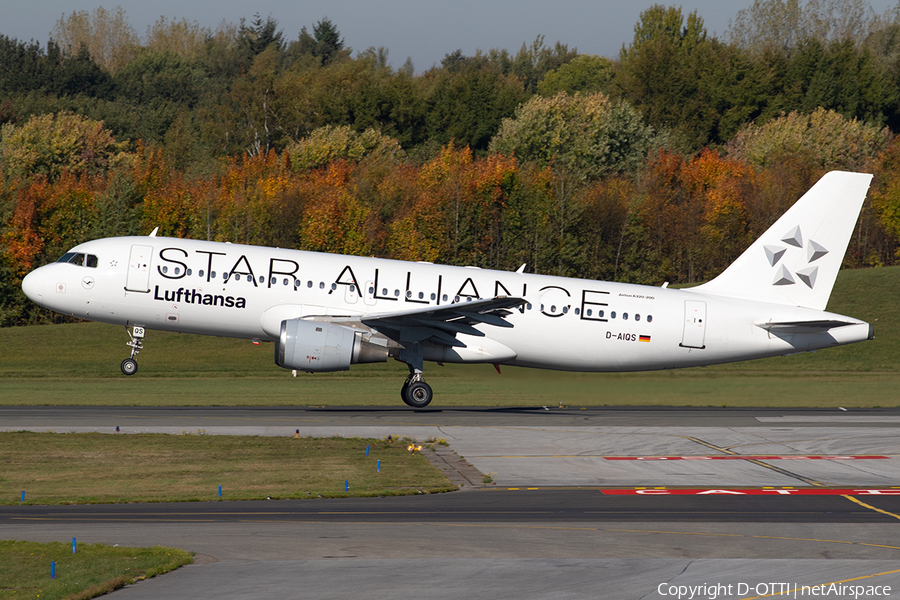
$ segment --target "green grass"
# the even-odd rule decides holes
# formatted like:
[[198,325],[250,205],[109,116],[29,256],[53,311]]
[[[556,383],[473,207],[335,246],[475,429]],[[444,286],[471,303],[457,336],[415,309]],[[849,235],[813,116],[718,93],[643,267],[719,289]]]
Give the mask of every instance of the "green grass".
[[[352,438],[288,438],[245,436],[142,434],[132,435],[12,432],[0,434],[0,456],[4,456],[0,476],[0,504],[22,505],[21,492],[25,491],[25,504],[43,504],[202,501],[217,500],[220,484],[223,500],[237,500],[396,495],[449,491],[456,488],[422,454],[409,454],[406,442]],[[345,481],[349,482],[350,492],[345,491]],[[381,463],[380,473],[376,468],[378,459]]]
[[[43,600],[86,600],[112,591],[139,580],[168,572],[193,561],[192,553],[166,547],[140,548],[111,547],[100,544],[78,544],[75,554],[70,543],[55,542],[47,543],[0,540],[0,600],[20,600],[24,598],[39,598]],[[51,579],[51,562],[55,562],[55,578]]]
[[[356,365],[346,372],[292,375],[274,365],[272,343],[254,347],[249,341],[150,331],[140,361],[140,373],[128,379],[120,374],[118,364],[127,354],[125,328],[93,323],[58,326],[40,326],[0,329],[0,405],[400,405],[399,388],[406,375],[406,366],[392,361],[386,364]],[[900,397],[900,319],[896,308],[900,279],[900,266],[840,272],[828,310],[868,321],[875,326],[876,340],[811,353],[710,367],[661,372],[625,374],[576,374],[506,367],[499,377],[491,365],[427,365],[426,375],[435,392],[435,406],[485,405],[640,405],[755,406],[898,406]]]

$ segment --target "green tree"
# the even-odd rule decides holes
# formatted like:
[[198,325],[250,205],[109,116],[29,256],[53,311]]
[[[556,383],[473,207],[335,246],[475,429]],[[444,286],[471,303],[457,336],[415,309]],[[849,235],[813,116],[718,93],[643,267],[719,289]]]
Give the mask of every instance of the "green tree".
[[458,51],[445,57],[442,69],[433,70],[426,75],[426,85],[430,86],[426,100],[427,110],[426,123],[428,138],[437,144],[445,145],[453,141],[462,146],[468,145],[475,150],[485,151],[503,119],[511,116],[515,110],[528,96],[519,80],[513,76],[505,75],[484,56],[465,57]]
[[264,22],[260,14],[256,13],[250,26],[245,25],[245,21],[242,19],[238,30],[239,42],[241,46],[250,57],[254,57],[267,50],[270,46],[274,46],[275,50],[280,54],[284,49],[283,33],[278,30],[278,21],[269,15]]
[[551,98],[534,97],[517,109],[514,118],[505,120],[489,148],[493,152],[513,155],[520,160],[551,168],[553,176],[552,187],[554,205],[550,220],[553,228],[554,248],[557,260],[555,272],[562,275],[578,272],[583,266],[578,257],[582,256],[577,224],[581,219],[585,206],[578,198],[585,184],[607,175],[633,172],[644,163],[654,137],[652,128],[644,124],[639,114],[625,102],[612,102],[602,93],[570,96],[563,91]]
[[306,27],[302,28],[298,39],[289,45],[288,52],[289,61],[295,62],[306,56],[314,57],[318,65],[326,65],[341,57],[349,57],[351,50],[345,47],[345,43],[336,26],[327,18],[324,18],[313,26],[313,34],[309,34]]
[[614,76],[614,67],[613,62],[606,58],[592,55],[580,55],[567,63],[547,73],[538,85],[537,90],[543,96],[552,96],[562,91],[572,94],[583,92],[587,93],[605,91]]

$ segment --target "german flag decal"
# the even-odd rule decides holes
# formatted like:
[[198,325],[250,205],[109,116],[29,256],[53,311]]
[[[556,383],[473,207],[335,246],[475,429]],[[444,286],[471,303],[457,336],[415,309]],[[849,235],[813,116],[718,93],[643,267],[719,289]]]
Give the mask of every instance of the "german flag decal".
[[651,338],[651,336],[647,335],[641,335],[640,334],[638,342],[650,342]]

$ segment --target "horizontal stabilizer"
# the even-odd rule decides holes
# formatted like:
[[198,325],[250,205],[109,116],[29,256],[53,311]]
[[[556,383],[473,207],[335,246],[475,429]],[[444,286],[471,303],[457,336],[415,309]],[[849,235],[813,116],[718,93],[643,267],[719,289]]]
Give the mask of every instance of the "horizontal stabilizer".
[[773,333],[793,334],[794,333],[820,333],[831,329],[859,324],[854,322],[831,320],[816,320],[814,321],[800,321],[772,323],[774,322],[760,323],[755,324],[761,328],[767,330]]

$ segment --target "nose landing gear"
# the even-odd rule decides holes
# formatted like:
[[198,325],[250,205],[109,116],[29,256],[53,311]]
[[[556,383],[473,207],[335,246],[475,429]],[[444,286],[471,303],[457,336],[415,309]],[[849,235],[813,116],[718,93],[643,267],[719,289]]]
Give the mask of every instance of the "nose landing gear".
[[[132,348],[130,357],[123,360],[120,366],[122,373],[127,376],[135,374],[138,369],[138,364],[134,357],[143,349],[144,328],[135,326],[133,329],[133,334],[129,332],[130,341],[125,344]],[[127,326],[125,331],[128,332]]]

